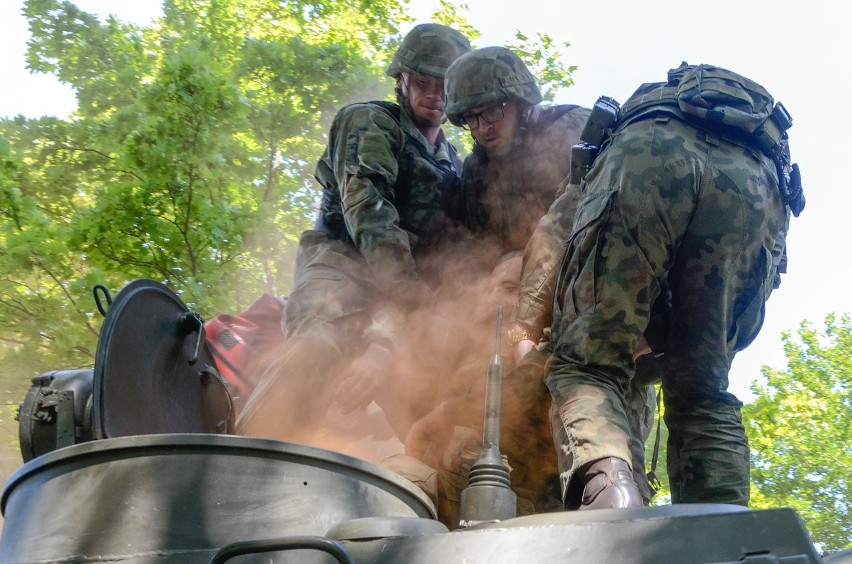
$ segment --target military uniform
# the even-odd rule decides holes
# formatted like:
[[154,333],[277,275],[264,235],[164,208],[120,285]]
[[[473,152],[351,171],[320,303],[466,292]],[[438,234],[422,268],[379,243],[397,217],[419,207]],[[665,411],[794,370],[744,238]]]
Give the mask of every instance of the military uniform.
[[[340,109],[331,126],[328,145],[317,166],[316,177],[323,188],[322,204],[316,228],[302,234],[297,255],[294,286],[283,321],[288,342],[247,403],[237,423],[237,433],[309,442],[313,423],[321,418],[337,387],[334,378],[373,342],[393,351],[395,331],[405,313],[430,303],[433,295],[416,262],[431,242],[442,237],[439,211],[449,191],[458,190],[460,162],[440,129],[435,144],[422,136],[405,93],[405,107],[387,102],[359,103]],[[420,24],[407,35],[388,69],[389,76],[398,77],[403,73],[415,73],[443,80],[444,71],[453,59],[470,48],[468,40],[455,30],[436,24]]]
[[[319,162],[316,175],[325,190],[318,229],[305,232],[300,239],[295,272],[295,283],[284,319],[284,330],[290,342],[287,349],[300,348],[299,354],[285,350],[281,360],[291,374],[313,374],[296,379],[308,397],[317,395],[318,379],[341,368],[340,363],[361,352],[372,341],[393,346],[395,319],[399,313],[429,304],[433,292],[418,273],[415,261],[421,239],[432,236],[431,224],[441,207],[441,189],[457,189],[459,163],[453,147],[441,136],[436,148],[424,139],[406,113],[385,105],[367,103],[350,106],[340,111],[332,125],[329,145]],[[240,429],[249,430],[252,413],[250,400],[240,421]],[[255,398],[270,393],[275,380],[269,380],[255,392]],[[302,418],[308,418],[306,397],[297,393],[303,413]],[[304,354],[306,347],[315,349],[313,354]],[[295,356],[306,359],[295,364]],[[288,396],[296,393],[289,385]]]
[[[546,212],[541,213],[525,247],[524,267],[514,325],[524,328],[531,341],[540,342],[544,336],[544,328],[549,327],[552,321],[552,308],[559,266],[565,253],[565,243],[570,235],[573,218],[576,212],[579,199],[579,186],[565,184],[569,180],[565,178],[561,190]],[[645,502],[650,503],[653,493],[645,471],[645,443],[650,433],[653,421],[656,396],[653,384],[659,377],[659,365],[655,363],[646,365],[653,368],[644,372],[643,377],[630,382],[626,399],[626,408],[631,432],[630,447],[633,477]],[[544,361],[551,350],[551,344],[547,343],[522,363],[523,371],[530,379],[535,372],[533,366],[540,368],[540,375],[545,373]],[[554,425],[554,441],[557,445],[556,456],[540,456],[543,463],[558,458],[560,467],[571,466],[571,452],[560,449],[564,435],[559,425]],[[537,160],[536,152],[529,151],[528,162],[533,166],[541,161]],[[463,172],[463,187],[468,188],[466,178],[469,157],[465,160]],[[554,161],[567,163],[570,170],[570,158],[552,156]],[[583,110],[584,119],[576,135],[578,139],[589,110]],[[555,422],[557,417],[554,410],[550,416],[550,421]],[[485,216],[485,210],[480,205],[479,217]]]
[[471,155],[465,159],[462,172],[462,212],[464,224],[476,234],[494,240],[500,254],[524,249],[541,217],[546,213],[560,191],[565,189],[571,166],[571,147],[577,143],[590,111],[578,106],[563,105],[544,109],[539,106],[532,107],[519,143],[510,153],[498,158],[491,158],[481,146],[476,145]]
[[[760,151],[688,123],[674,110],[621,124],[583,182],[581,202],[573,221],[573,232],[557,283],[553,320],[553,355],[549,361],[546,382],[556,402],[562,451],[571,455],[562,470],[563,487],[575,487],[572,476],[590,462],[610,457],[630,460],[628,424],[623,397],[634,369],[633,352],[649,321],[651,308],[665,276],[672,291],[672,308],[664,354],[660,359],[668,431],[668,469],[673,502],[749,503],[749,449],[740,414],[741,403],[727,391],[729,366],[735,354],[755,338],[763,321],[764,303],[771,291],[784,244],[788,214],[778,188],[779,179],[775,163]],[[651,100],[665,84],[646,86],[636,94]],[[542,223],[553,225],[566,218],[550,217]]]

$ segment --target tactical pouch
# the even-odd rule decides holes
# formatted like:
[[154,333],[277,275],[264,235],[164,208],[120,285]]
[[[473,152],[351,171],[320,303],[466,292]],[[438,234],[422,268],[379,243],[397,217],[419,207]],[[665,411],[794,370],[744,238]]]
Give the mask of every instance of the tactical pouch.
[[740,139],[756,146],[775,162],[779,179],[779,189],[785,202],[796,217],[806,206],[797,165],[790,167],[786,130],[792,126],[792,118],[781,103],[774,103],[772,96],[759,84],[730,70],[708,65],[682,66],[684,72],[677,87],[677,101],[679,109],[689,116],[697,118],[709,127],[735,139]]
[[774,105],[771,95],[760,85],[743,76],[728,70],[706,65],[698,65],[687,71],[678,84],[677,93],[678,104],[681,110],[702,120],[733,128],[751,135],[770,116]]
[[781,103],[776,103],[766,89],[759,84],[730,70],[710,65],[689,65],[683,62],[679,67],[669,71],[667,83],[643,84],[623,106],[618,126],[623,127],[632,122],[662,113],[668,113],[699,128],[706,130],[737,144],[759,150],[774,161],[778,172],[779,189],[785,202],[797,217],[806,205],[801,183],[801,176],[796,165],[791,166],[786,132],[792,125],[792,118]]
[[595,103],[591,111],[588,119],[581,134],[580,139],[585,143],[598,147],[602,145],[611,129],[614,125],[618,117],[619,105],[617,101],[607,96],[601,96]]
[[579,184],[584,176],[591,168],[601,148],[618,119],[619,105],[617,101],[607,96],[600,96],[594,105],[588,119],[580,136],[581,143],[572,147],[572,158],[569,184]]
[[678,107],[688,115],[700,119],[710,127],[745,136],[757,144],[764,153],[773,158],[779,157],[785,132],[792,124],[792,119],[781,103],[775,104],[771,95],[759,84],[730,70],[708,65],[698,65],[687,70],[679,81],[676,92]]

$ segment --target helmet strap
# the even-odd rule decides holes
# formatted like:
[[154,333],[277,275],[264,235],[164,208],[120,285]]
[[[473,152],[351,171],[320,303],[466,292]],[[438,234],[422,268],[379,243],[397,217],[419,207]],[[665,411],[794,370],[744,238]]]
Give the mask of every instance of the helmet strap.
[[528,121],[532,112],[533,106],[524,101],[516,100],[516,102],[519,106],[520,112],[520,118],[518,133],[515,139],[514,147],[518,147],[524,144],[528,129]]

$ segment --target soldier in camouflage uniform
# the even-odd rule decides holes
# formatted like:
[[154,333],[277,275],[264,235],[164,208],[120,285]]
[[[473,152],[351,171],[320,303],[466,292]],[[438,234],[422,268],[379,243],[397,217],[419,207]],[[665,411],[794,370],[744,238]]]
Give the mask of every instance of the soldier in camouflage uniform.
[[[558,410],[555,432],[559,441],[560,457],[566,508],[630,507],[641,503],[630,473],[629,433],[623,398],[634,369],[634,352],[647,324],[665,276],[672,291],[672,304],[664,354],[660,358],[666,423],[669,431],[668,468],[673,502],[720,502],[747,505],[749,498],[749,450],[737,398],[727,391],[729,366],[735,354],[754,340],[763,321],[764,303],[772,289],[784,246],[788,214],[778,186],[785,186],[781,167],[752,143],[725,135],[689,117],[676,104],[653,109],[632,120],[623,118],[583,182],[583,194],[576,214],[547,216],[541,225],[572,232],[558,280],[552,330],[554,346],[546,380]],[[624,106],[662,99],[672,83],[644,84]],[[536,288],[521,288],[521,302],[535,303]],[[560,252],[558,239],[547,252]]]
[[[451,122],[470,131],[475,141],[474,150],[463,164],[461,214],[463,221],[485,245],[477,245],[477,252],[491,248],[501,252],[524,250],[537,225],[557,198],[561,206],[573,213],[578,197],[578,186],[568,185],[571,162],[571,147],[578,143],[589,114],[588,109],[572,105],[540,107],[542,96],[530,71],[515,53],[504,47],[485,47],[471,52],[457,59],[447,72],[447,115]],[[542,381],[549,349],[546,342],[518,356],[516,369],[507,377],[504,392],[503,449],[513,467],[513,484],[516,489],[534,492],[534,501],[539,511],[554,509],[551,482],[556,481],[557,469],[556,456],[552,449],[548,407],[552,400]],[[636,479],[641,486],[644,499],[650,501],[652,493],[644,473],[644,440],[648,435],[653,417],[654,389],[643,384],[631,388],[628,404],[633,426]],[[549,303],[546,311],[538,311],[533,319],[525,309],[523,320],[527,327],[536,327],[536,342],[541,340],[543,329],[551,324]],[[527,262],[522,275],[529,285],[549,267],[553,278],[559,262],[553,261],[547,265]],[[530,333],[512,331],[511,338],[514,343]]]
[[[465,160],[462,176],[462,197],[456,204],[454,216],[474,234],[474,261],[489,267],[498,253],[504,253],[491,275],[492,288],[505,287],[503,303],[506,318],[510,320],[517,301],[517,286],[520,280],[520,254],[539,220],[562,191],[574,195],[578,187],[566,187],[571,164],[571,148],[578,140],[590,110],[569,105],[544,108],[538,105],[543,98],[530,71],[515,53],[505,47],[486,47],[457,58],[447,73],[448,118],[471,132],[475,142],[473,153]],[[439,518],[451,528],[457,527],[460,493],[467,484],[467,473],[481,446],[484,391],[482,377],[494,347],[492,331],[497,306],[492,303],[484,318],[476,316],[479,328],[465,342],[464,354],[453,357],[451,381],[441,394],[442,403],[413,426],[406,442],[407,455],[389,458],[383,465],[409,478],[427,492],[439,508]],[[512,486],[518,496],[518,516],[562,508],[556,453],[553,447],[548,409],[553,401],[543,381],[546,346],[527,355],[516,369],[508,346],[504,346],[504,366],[502,448],[511,468]],[[653,398],[644,387],[634,398],[637,416],[639,456],[644,456],[644,441],[650,426]]]
[[448,70],[446,83],[448,98],[447,115],[451,122],[471,132],[474,142],[472,154],[465,159],[462,174],[462,198],[457,211],[463,222],[477,237],[477,254],[482,257],[484,248],[490,251],[487,262],[490,268],[496,258],[508,252],[523,250],[537,223],[566,185],[571,165],[571,147],[577,143],[590,111],[576,105],[539,106],[542,96],[530,71],[514,52],[504,47],[486,47],[461,56]]
[[[502,258],[522,252],[537,223],[564,187],[570,170],[571,148],[578,140],[590,110],[573,105],[541,107],[542,95],[532,74],[520,58],[508,48],[495,46],[475,50],[454,61],[446,75],[448,119],[471,133],[474,143],[472,153],[463,161],[461,197],[453,209],[454,216],[474,235],[469,269],[484,270]],[[521,370],[525,377],[506,378],[503,394],[505,401],[502,447],[512,469],[512,485],[518,495],[518,515],[558,509],[558,476],[547,416],[550,395],[542,382],[545,355],[536,359],[532,354]],[[481,378],[493,349],[494,308],[487,313],[478,335],[471,338],[465,359],[458,363],[453,377],[464,392],[452,394],[442,412],[456,414],[451,419],[455,432],[447,449],[474,453],[468,464],[474,462],[480,446],[484,387]],[[466,466],[445,465],[439,468],[454,510],[461,490],[451,486],[456,483],[466,487]],[[511,306],[506,303],[506,317],[514,307],[520,271],[514,272]],[[508,374],[514,363],[508,357],[504,363]],[[518,257],[502,264],[519,264]],[[467,438],[471,442],[460,446],[457,441]],[[511,353],[506,345],[503,353]]]
[[316,177],[323,188],[323,199],[316,229],[305,232],[300,239],[295,272],[295,283],[282,324],[289,341],[276,363],[269,368],[237,421],[237,433],[310,443],[314,424],[334,398],[345,411],[364,407],[374,400],[392,358],[395,324],[407,311],[430,304],[433,293],[418,269],[418,261],[431,236],[440,236],[435,226],[444,197],[458,186],[459,164],[454,147],[448,143],[440,127],[445,119],[444,73],[453,60],[470,49],[469,41],[456,30],[437,24],[421,24],[412,29],[395,53],[387,74],[395,79],[398,104],[375,102],[354,104],[339,111],[331,127],[328,146],[317,166]]

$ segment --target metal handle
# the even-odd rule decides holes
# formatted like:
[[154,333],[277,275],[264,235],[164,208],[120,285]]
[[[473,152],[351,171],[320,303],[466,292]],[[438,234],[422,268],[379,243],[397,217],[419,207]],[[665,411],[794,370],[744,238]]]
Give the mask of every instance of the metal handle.
[[192,356],[188,362],[190,366],[194,365],[198,359],[201,345],[204,340],[204,322],[200,315],[191,311],[187,311],[181,318],[179,323],[181,331],[185,334],[193,332],[197,332],[198,336]]
[[[234,409],[233,400],[222,377],[214,366],[205,365],[198,371],[198,375],[203,388],[215,382],[215,386],[224,402],[226,408],[224,411],[224,418],[213,422],[216,433],[227,434],[233,431],[235,415]],[[218,413],[217,405],[214,404],[213,411],[214,414]],[[208,403],[205,399],[203,402],[203,407],[208,407]],[[205,409],[205,420],[208,411],[209,410]]]
[[218,550],[209,560],[207,564],[221,564],[236,556],[251,554],[289,550],[299,550],[303,549],[318,550],[329,554],[342,564],[355,564],[353,559],[341,544],[325,537],[315,536],[296,536],[284,538],[239,541],[226,545]]
[[99,295],[99,291],[103,294],[107,304],[109,307],[112,303],[112,299],[111,295],[109,291],[104,285],[100,284],[96,284],[92,289],[94,299],[96,306],[101,314],[105,317],[108,311],[104,308]]

